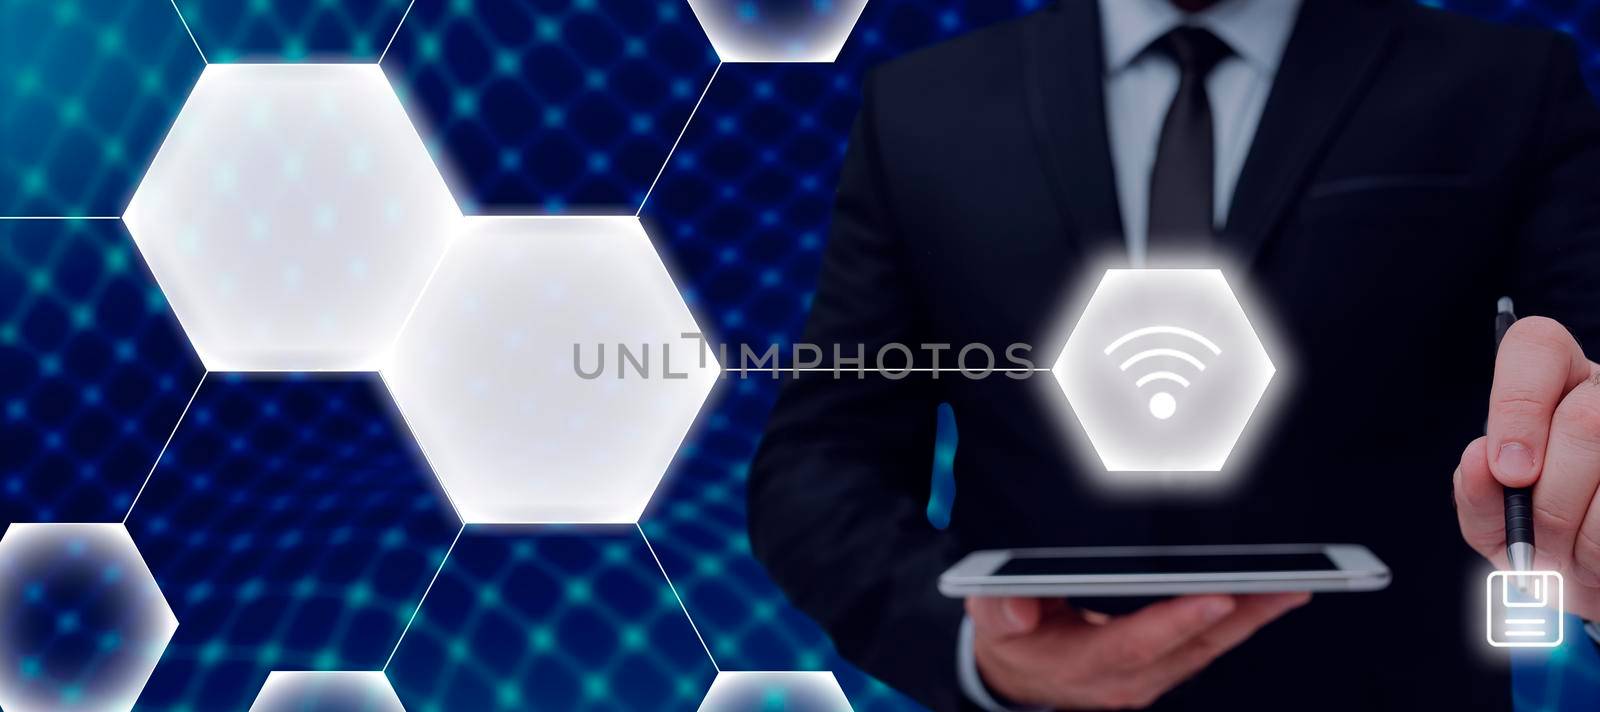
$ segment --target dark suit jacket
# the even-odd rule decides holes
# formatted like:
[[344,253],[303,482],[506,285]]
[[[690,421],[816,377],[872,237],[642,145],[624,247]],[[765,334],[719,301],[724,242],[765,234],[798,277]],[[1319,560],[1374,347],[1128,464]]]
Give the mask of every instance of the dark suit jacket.
[[[1276,623],[1162,700],[1161,705],[1242,709],[1507,709],[1507,659],[1483,641],[1484,564],[1461,542],[1452,505],[1451,475],[1462,448],[1483,429],[1493,356],[1492,319],[1496,297],[1509,293],[1523,313],[1556,317],[1592,348],[1600,344],[1600,113],[1582,84],[1572,43],[1550,32],[1496,26],[1396,1],[1305,0],[1244,169],[1220,243],[1258,323],[1276,324],[1279,412],[1251,422],[1254,456],[1235,453],[1239,484],[1223,498],[1122,500],[1103,497],[1081,469],[1079,425],[1055,414],[1061,393],[1048,378],[802,378],[784,389],[751,472],[749,508],[753,549],[794,603],[825,627],[844,656],[933,709],[964,707],[953,672],[961,604],[935,592],[940,571],[970,549],[1014,546],[1168,543],[1358,542],[1370,547],[1393,568],[1394,583],[1382,593],[1326,594]],[[1061,328],[1105,254],[1124,254],[1106,134],[1098,18],[1093,0],[1063,0],[1058,6],[894,60],[871,73],[840,179],[831,235],[805,338],[818,344],[948,343],[1032,343],[1043,366],[1058,352]],[[937,404],[951,403],[959,429],[954,509],[947,530],[935,530],[925,517]]]

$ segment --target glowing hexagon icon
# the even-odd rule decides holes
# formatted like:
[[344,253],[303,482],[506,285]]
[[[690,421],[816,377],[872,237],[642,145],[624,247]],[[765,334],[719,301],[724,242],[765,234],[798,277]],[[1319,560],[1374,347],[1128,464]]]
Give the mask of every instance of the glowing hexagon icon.
[[382,376],[461,518],[468,523],[631,523],[638,519],[720,373],[720,365],[703,347],[695,320],[638,220],[633,217],[472,217],[450,248],[398,339]]
[[699,708],[699,712],[745,712],[751,710],[782,710],[786,712],[850,712],[852,707],[833,674],[825,671],[723,671],[718,674]]
[[0,538],[0,709],[10,712],[131,709],[179,624],[125,528],[119,524],[47,524],[15,523]]
[[728,62],[831,62],[835,60],[866,6],[867,0],[835,0],[804,2],[788,0],[689,0],[689,4],[721,60]]
[[461,212],[388,82],[377,65],[341,64],[212,65],[206,67],[122,217],[205,366],[212,371],[370,371],[376,368],[459,223]]
[[272,671],[251,706],[248,712],[405,712],[405,708],[382,671]]
[[1115,269],[1106,271],[1051,370],[1107,472],[1217,472],[1223,468],[1274,375],[1275,367],[1221,271],[1213,269]]

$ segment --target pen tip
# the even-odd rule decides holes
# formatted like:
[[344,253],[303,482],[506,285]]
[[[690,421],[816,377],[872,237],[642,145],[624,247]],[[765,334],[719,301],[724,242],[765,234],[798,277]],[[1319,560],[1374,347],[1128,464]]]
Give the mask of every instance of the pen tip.
[[1508,314],[1513,312],[1513,300],[1509,297],[1502,296],[1498,299],[1497,306],[1497,313]]

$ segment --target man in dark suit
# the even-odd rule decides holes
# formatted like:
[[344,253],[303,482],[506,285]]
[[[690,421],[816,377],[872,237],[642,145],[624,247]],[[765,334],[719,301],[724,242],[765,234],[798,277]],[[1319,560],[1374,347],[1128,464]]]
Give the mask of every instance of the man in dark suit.
[[[1053,417],[1061,396],[1045,376],[1023,380],[920,372],[900,379],[806,374],[784,389],[751,472],[750,527],[755,552],[796,605],[822,623],[847,659],[934,709],[1159,706],[1243,709],[1508,709],[1507,661],[1483,643],[1483,553],[1504,568],[1499,485],[1535,483],[1540,567],[1566,571],[1569,611],[1600,618],[1600,507],[1593,504],[1600,464],[1600,384],[1580,345],[1600,345],[1600,114],[1581,83],[1571,42],[1552,33],[1491,25],[1395,0],[1063,0],[1043,11],[900,58],[872,72],[841,174],[834,222],[805,340],[849,354],[889,343],[1028,344],[1046,365],[1059,351],[1063,300],[1097,278],[1106,254],[1153,264],[1165,253],[1209,253],[1254,299],[1252,316],[1276,326],[1296,378],[1274,384],[1283,407],[1251,423],[1257,452],[1230,462],[1238,481],[1223,497],[1105,498],[1073,452],[1075,421]],[[936,590],[937,575],[968,550],[1046,545],[1342,542],[1368,544],[1395,572],[1383,593],[1305,596],[1193,596],[1109,618],[1056,600],[946,600]],[[948,529],[934,529],[925,517],[937,407],[951,403],[959,429],[955,502]],[[1491,325],[1497,296],[1512,295],[1525,318],[1495,360]]]

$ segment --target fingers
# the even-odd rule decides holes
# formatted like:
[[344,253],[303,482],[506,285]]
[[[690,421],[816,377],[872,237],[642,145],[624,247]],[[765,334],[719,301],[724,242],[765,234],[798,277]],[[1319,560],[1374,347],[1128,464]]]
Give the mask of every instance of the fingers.
[[1494,562],[1498,568],[1506,568],[1505,557],[1506,541],[1504,499],[1504,488],[1489,470],[1487,437],[1480,437],[1468,445],[1454,474],[1454,495],[1458,519],[1464,540],[1477,553]]
[[1533,490],[1535,541],[1540,554],[1549,558],[1561,568],[1574,556],[1576,540],[1600,481],[1600,384],[1592,378],[1586,378],[1571,390],[1556,409],[1551,424],[1543,472]]
[[1102,651],[1099,662],[1112,669],[1131,670],[1151,665],[1175,651],[1234,612],[1236,605],[1233,597],[1222,595],[1202,595],[1175,598],[1152,604],[1126,616],[1115,618],[1092,629],[1090,647]]
[[1558,322],[1540,317],[1528,317],[1513,324],[1503,340],[1497,355],[1488,419],[1488,447],[1490,468],[1498,481],[1507,486],[1518,487],[1528,486],[1537,480],[1541,471],[1551,420],[1564,395],[1590,375],[1590,365],[1574,338]]
[[1035,598],[1009,597],[967,597],[966,609],[973,622],[976,634],[991,637],[1013,637],[1027,634],[1038,628],[1043,612],[1041,601]]
[[1311,598],[1311,594],[1303,592],[1236,596],[1236,610],[1214,626],[1197,636],[1152,668],[1150,682],[1163,690],[1169,689],[1187,679],[1225,653],[1241,644],[1264,626],[1292,610],[1306,604]]

